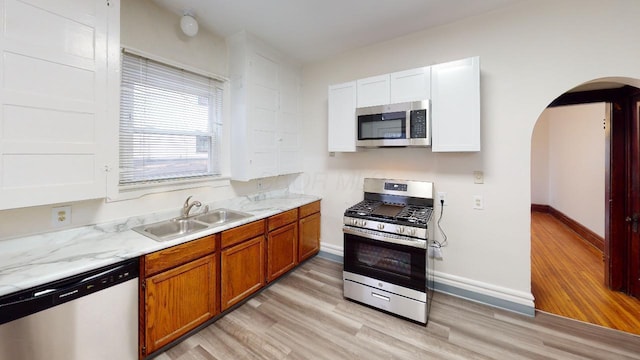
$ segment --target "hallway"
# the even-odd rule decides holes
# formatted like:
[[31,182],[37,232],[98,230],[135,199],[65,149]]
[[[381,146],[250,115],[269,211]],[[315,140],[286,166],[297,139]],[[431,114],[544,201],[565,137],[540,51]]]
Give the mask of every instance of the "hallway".
[[633,298],[621,293],[608,290],[604,285],[604,267],[601,253],[570,229],[548,213],[531,212],[531,260],[532,292],[535,298],[535,309],[640,335],[640,300]]

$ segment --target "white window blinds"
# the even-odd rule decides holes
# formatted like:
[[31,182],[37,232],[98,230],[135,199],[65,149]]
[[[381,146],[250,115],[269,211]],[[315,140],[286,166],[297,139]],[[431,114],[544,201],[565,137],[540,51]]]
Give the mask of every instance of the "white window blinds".
[[120,185],[128,185],[220,175],[219,158],[219,141],[221,122],[223,87],[219,81],[132,54],[123,51],[122,63],[120,126]]

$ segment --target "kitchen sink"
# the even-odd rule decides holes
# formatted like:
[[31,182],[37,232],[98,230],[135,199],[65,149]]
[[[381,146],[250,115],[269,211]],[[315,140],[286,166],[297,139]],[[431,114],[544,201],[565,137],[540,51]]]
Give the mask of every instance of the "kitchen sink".
[[195,220],[212,225],[216,225],[224,224],[243,219],[244,219],[249,217],[253,215],[245,213],[231,210],[227,209],[215,209],[208,212],[194,217],[194,221]]
[[253,215],[222,208],[212,210],[205,213],[192,216],[187,218],[179,217],[133,228],[133,230],[154,240],[159,241],[168,241],[219,226],[247,218]]

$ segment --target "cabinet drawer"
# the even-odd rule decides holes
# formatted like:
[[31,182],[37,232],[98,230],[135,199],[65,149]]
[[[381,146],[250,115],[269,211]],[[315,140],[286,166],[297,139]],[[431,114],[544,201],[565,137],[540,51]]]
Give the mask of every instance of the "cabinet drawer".
[[145,256],[145,275],[148,276],[170,268],[178,266],[216,251],[216,238],[217,234],[215,234],[182,244],[158,251]]
[[268,230],[271,231],[278,228],[291,223],[297,221],[298,217],[298,210],[297,208],[282,213],[277,215],[271,216],[268,220]]
[[320,212],[321,207],[320,205],[320,201],[315,201],[315,202],[305,205],[301,206],[299,209],[299,217],[301,218],[305,217],[314,213]]
[[265,226],[264,220],[260,220],[254,222],[231,229],[227,230],[222,233],[221,247],[224,248],[237,244],[245,240],[253,238],[258,236],[264,234]]

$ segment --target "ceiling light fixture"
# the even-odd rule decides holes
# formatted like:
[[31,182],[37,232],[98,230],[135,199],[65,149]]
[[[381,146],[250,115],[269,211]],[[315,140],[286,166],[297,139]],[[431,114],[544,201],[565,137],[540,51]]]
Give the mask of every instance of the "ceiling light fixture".
[[190,13],[189,12],[185,12],[180,21],[180,27],[184,34],[190,37],[191,37],[195,36],[198,32],[198,23],[194,16]]

